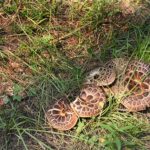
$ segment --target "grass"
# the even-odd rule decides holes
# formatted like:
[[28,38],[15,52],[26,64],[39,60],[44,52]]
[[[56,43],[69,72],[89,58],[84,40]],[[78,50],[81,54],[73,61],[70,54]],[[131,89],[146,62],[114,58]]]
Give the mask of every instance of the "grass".
[[[132,22],[133,16],[128,15],[124,16],[118,6],[118,1],[99,0],[91,3],[87,1],[67,2],[46,1],[42,0],[28,1],[10,1],[3,2],[0,14],[4,21],[0,30],[3,34],[0,42],[2,51],[0,51],[0,67],[4,70],[0,74],[3,78],[12,80],[15,84],[15,96],[12,98],[8,98],[8,104],[0,108],[0,134],[1,132],[0,144],[2,150],[11,149],[24,149],[26,150],[31,149],[35,150],[44,149],[102,149],[110,150],[133,149],[148,149],[150,138],[150,127],[145,118],[138,119],[135,115],[125,112],[118,111],[118,100],[111,97],[108,100],[108,105],[101,116],[89,119],[80,119],[75,127],[71,130],[66,132],[62,132],[54,130],[47,125],[44,115],[50,105],[60,97],[65,96],[71,101],[73,101],[78,92],[81,85],[84,79],[85,72],[94,67],[91,62],[102,61],[106,61],[112,58],[127,56],[142,60],[150,63],[150,25],[147,19],[143,24],[139,24]],[[10,60],[21,65],[15,68],[10,65]],[[26,92],[27,97],[22,99],[18,94]],[[23,72],[14,70],[20,68]],[[7,20],[12,23],[7,24]]]

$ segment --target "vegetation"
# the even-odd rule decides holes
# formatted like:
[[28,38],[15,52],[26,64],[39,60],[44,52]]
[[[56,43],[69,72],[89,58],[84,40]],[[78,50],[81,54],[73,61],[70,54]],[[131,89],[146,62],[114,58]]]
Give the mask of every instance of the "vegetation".
[[116,0],[103,0],[91,1],[85,0],[81,1],[29,0],[1,0],[0,3],[0,35],[0,79],[15,83],[14,89],[15,93],[13,97],[6,97],[6,104],[0,107],[0,148],[3,150],[18,150],[22,149],[29,150],[69,149],[67,150],[102,149],[110,150],[135,149],[140,149],[142,150],[150,148],[149,144],[150,140],[150,127],[147,116],[143,113],[139,113],[133,114],[119,111],[119,100],[112,97],[108,98],[108,104],[101,116],[89,119],[80,119],[77,124],[72,130],[65,132],[56,131],[48,126],[45,119],[44,114],[52,103],[62,96],[67,96],[69,101],[73,101],[78,92],[84,78],[86,72],[102,61],[106,61],[112,58],[121,57],[126,57],[140,59],[146,62],[150,63],[150,15],[150,5],[148,1],[142,1],[136,0],[132,5],[133,12],[125,12],[126,4],[123,9],[121,4]]

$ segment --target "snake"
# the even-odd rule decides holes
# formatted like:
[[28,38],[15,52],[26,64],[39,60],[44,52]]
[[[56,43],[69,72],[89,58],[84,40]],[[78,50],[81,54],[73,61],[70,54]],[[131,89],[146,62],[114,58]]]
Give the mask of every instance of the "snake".
[[64,131],[72,129],[76,124],[79,118],[88,118],[99,115],[101,114],[105,105],[107,101],[107,97],[111,94],[115,97],[121,95],[120,105],[124,107],[126,111],[131,112],[136,112],[144,110],[150,107],[150,64],[144,62],[139,60],[131,60],[124,58],[115,58],[91,70],[87,73],[82,87],[81,87],[79,95],[76,96],[74,101],[69,103],[64,99],[60,99],[53,105],[51,107],[45,114],[49,125],[56,129]]

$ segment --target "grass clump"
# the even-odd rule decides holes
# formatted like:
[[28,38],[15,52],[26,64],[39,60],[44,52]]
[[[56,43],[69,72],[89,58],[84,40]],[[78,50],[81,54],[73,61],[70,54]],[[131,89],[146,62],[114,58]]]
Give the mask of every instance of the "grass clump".
[[[84,73],[93,68],[95,62],[107,61],[111,58],[122,57],[131,57],[145,61],[150,63],[150,51],[149,47],[150,43],[150,31],[148,19],[141,25],[135,24],[132,20],[133,15],[124,15],[117,0],[107,1],[109,0],[97,1],[81,1],[73,2],[69,1],[63,2],[38,0],[34,1],[5,1],[1,9],[3,17],[3,34],[0,42],[2,49],[0,53],[0,70],[2,67],[2,76],[0,73],[0,78],[4,77],[11,80],[15,83],[15,98],[10,98],[7,105],[1,107],[0,114],[0,124],[1,134],[0,143],[2,149],[34,149],[32,150],[41,149],[104,149],[108,150],[135,149],[148,149],[150,125],[147,121],[148,117],[138,119],[135,115],[128,113],[118,111],[118,99],[109,98],[109,106],[104,111],[103,115],[94,118],[86,119],[80,119],[76,126],[72,130],[65,132],[56,131],[49,127],[45,122],[44,114],[52,103],[64,95],[71,101],[75,98],[84,79]],[[10,62],[14,62],[18,64],[17,69],[12,67]],[[18,97],[18,93],[25,93],[26,97]],[[7,19],[11,22],[8,26],[5,26]]]

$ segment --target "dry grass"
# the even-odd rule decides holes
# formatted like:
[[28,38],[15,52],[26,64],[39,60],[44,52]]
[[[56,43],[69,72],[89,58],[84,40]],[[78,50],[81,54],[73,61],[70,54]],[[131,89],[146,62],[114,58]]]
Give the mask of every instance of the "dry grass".
[[[103,115],[95,118],[79,120],[78,124],[71,130],[66,132],[61,132],[54,130],[47,125],[44,114],[52,103],[60,97],[65,95],[71,102],[78,92],[84,78],[84,73],[100,63],[109,59],[122,56],[134,57],[145,61],[150,62],[150,37],[149,10],[149,4],[145,2],[135,4],[137,11],[137,6],[141,6],[142,9],[130,14],[125,12],[117,1],[109,1],[105,0],[101,1],[69,1],[63,2],[39,0],[32,1],[26,0],[22,1],[4,0],[0,5],[3,6],[0,10],[0,34],[2,35],[0,38],[0,75],[1,83],[9,82],[13,82],[15,93],[14,97],[7,97],[7,104],[0,107],[0,129],[1,136],[0,141],[1,149],[9,149],[13,150],[28,149],[38,150],[53,149],[67,150],[74,149],[108,149],[112,150],[131,149],[149,149],[150,135],[150,128],[148,120],[150,116],[146,116],[149,112],[138,113],[143,116],[139,119],[139,115],[118,111],[118,100],[111,97],[108,100],[108,104],[104,111]],[[136,15],[142,15],[138,18]],[[142,20],[135,20],[137,18]]]

